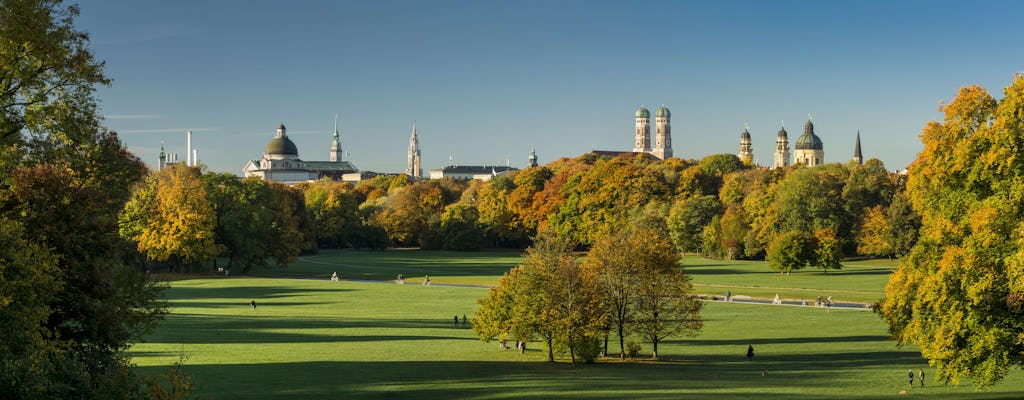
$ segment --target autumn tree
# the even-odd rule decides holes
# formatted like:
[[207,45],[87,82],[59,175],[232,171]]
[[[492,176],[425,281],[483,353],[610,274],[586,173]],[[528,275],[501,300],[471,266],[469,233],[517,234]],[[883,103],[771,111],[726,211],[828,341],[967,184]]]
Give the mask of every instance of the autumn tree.
[[361,218],[358,212],[359,203],[358,196],[347,183],[334,182],[328,179],[323,179],[310,183],[303,184],[298,187],[303,193],[305,201],[305,208],[309,212],[314,229],[318,246],[323,247],[345,247],[350,245],[351,237],[358,229],[361,222]]
[[842,250],[841,245],[834,231],[830,228],[824,228],[814,232],[813,251],[813,257],[811,264],[821,269],[827,274],[829,269],[841,269]]
[[573,244],[545,230],[534,239],[534,244],[525,251],[523,263],[504,276],[497,287],[492,289],[486,298],[480,301],[481,308],[478,312],[480,327],[474,329],[483,340],[511,336],[524,339],[538,338],[544,341],[547,348],[548,360],[553,362],[556,345],[565,347],[574,365],[578,354],[585,360],[596,357],[596,341],[605,325],[604,315],[601,311],[595,289],[595,277],[580,265],[573,251]]
[[639,287],[640,259],[630,257],[636,254],[630,251],[638,235],[616,235],[608,234],[598,239],[591,248],[586,259],[587,267],[595,272],[597,278],[598,292],[601,298],[602,307],[607,313],[609,326],[616,334],[619,342],[620,358],[625,360],[625,338],[629,335],[635,309],[635,302]]
[[[200,171],[196,168],[177,164],[169,166],[159,173],[156,179],[149,181],[156,186],[144,190],[132,202],[150,202],[143,228],[130,228],[123,226],[122,231],[136,234],[126,238],[136,243],[139,251],[155,261],[171,261],[189,268],[214,257],[221,251],[221,246],[216,242],[215,231],[217,224],[214,207],[208,196],[206,187],[201,179]],[[131,204],[126,208],[142,213],[143,205]]]
[[909,168],[906,194],[922,222],[919,239],[891,276],[878,309],[898,345],[914,344],[920,348],[922,356],[938,369],[937,380],[957,383],[968,377],[977,387],[988,387],[1002,379],[1011,367],[1024,365],[1024,237],[1024,160],[1019,153],[1024,144],[1024,75],[1016,74],[999,102],[978,86],[963,87],[951,102],[940,107],[944,120],[927,122],[920,136],[924,148]]
[[703,303],[694,295],[690,277],[685,274],[679,263],[679,256],[667,235],[648,230],[640,230],[631,233],[630,245],[628,256],[636,260],[637,272],[637,289],[634,302],[634,316],[631,323],[634,333],[652,343],[652,358],[658,358],[658,345],[665,338],[677,335],[695,336],[703,328],[703,321],[700,315]]

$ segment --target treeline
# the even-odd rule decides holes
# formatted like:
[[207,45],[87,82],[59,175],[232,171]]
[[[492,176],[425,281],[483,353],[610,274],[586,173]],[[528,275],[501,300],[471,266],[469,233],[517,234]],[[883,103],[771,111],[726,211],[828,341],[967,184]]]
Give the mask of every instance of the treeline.
[[633,226],[657,227],[669,233],[677,250],[722,259],[766,259],[772,267],[782,272],[814,265],[826,270],[839,267],[843,256],[900,256],[913,246],[920,223],[903,194],[904,175],[888,172],[880,161],[776,169],[752,168],[730,153],[708,156],[698,162],[675,159],[657,161],[641,155],[605,157],[589,154],[515,172],[486,181],[412,180],[403,175],[378,177],[355,185],[325,180],[288,186],[175,166],[150,177],[136,192],[121,218],[121,233],[139,244],[139,250],[174,269],[225,256],[230,270],[246,272],[270,256],[282,267],[299,254],[322,248],[353,248],[380,249],[392,246],[413,246],[428,249],[473,250],[496,247],[526,248],[531,238],[546,227],[586,249],[600,236]]

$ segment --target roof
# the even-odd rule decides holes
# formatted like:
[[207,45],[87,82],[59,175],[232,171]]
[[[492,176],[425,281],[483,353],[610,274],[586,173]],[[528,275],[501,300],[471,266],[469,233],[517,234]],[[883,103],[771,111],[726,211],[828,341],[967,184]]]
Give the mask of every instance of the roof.
[[293,155],[297,156],[298,154],[297,146],[286,135],[281,137],[276,137],[268,143],[265,149],[265,154],[272,155]]
[[663,105],[656,112],[656,117],[661,118],[667,118],[671,117],[671,114],[669,110]]
[[441,169],[432,171],[441,171],[446,174],[482,174],[499,173],[509,171],[517,170],[517,168],[506,166],[446,166]]
[[636,111],[635,116],[635,118],[650,118],[650,113],[646,108],[642,107],[641,107]]
[[645,152],[623,151],[593,150],[587,154],[592,154],[597,156],[606,157],[621,157],[630,158],[634,157],[639,154],[652,161],[660,161],[661,159],[649,153]]
[[801,150],[823,150],[823,143],[819,137],[814,132],[814,126],[809,118],[805,126],[804,134],[797,139],[796,145],[796,149]]
[[325,171],[346,171],[357,172],[358,168],[348,161],[340,161],[336,162],[328,161],[305,161],[304,164],[305,168],[310,170]]

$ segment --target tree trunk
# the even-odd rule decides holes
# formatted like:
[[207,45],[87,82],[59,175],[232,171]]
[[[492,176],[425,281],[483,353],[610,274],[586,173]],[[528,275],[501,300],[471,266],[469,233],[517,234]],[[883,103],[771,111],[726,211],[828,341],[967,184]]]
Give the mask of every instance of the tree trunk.
[[653,359],[657,359],[658,357],[658,342],[660,342],[656,339],[652,339],[652,346],[653,350],[652,351],[652,355]]
[[553,352],[552,339],[548,338],[546,341],[548,353],[548,361],[550,362],[554,362]]
[[606,332],[604,338],[603,350],[602,354],[606,356],[608,353],[608,337],[609,335],[607,331]]
[[569,345],[571,363],[574,368],[576,366],[575,361],[574,344],[572,340],[569,340],[568,346]]
[[618,325],[618,335],[620,347],[620,358],[621,360],[625,360],[626,356],[624,348],[624,340],[623,335],[624,331],[624,327],[622,322],[621,321]]

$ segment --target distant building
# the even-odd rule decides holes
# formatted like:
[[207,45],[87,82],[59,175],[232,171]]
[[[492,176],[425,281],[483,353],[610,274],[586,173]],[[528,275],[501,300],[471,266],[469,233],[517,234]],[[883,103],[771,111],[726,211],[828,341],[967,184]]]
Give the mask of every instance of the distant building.
[[651,154],[661,160],[673,157],[671,141],[671,123],[670,125],[671,112],[663,105],[657,111],[655,115],[656,123],[654,142],[653,148],[651,144],[650,125],[649,123],[650,113],[645,107],[640,107],[635,114],[635,128],[634,132],[635,142],[633,152],[638,153],[646,153]]
[[795,158],[794,163],[799,163],[809,167],[820,165],[824,163],[824,156],[823,143],[819,137],[815,134],[813,124],[809,115],[808,120],[805,125],[804,134],[799,137],[796,143]]
[[458,180],[478,180],[487,181],[495,177],[505,175],[513,171],[519,170],[509,166],[447,166],[439,169],[429,171],[429,179],[436,179],[450,178]]
[[533,146],[531,146],[531,152],[528,158],[527,168],[531,168],[539,166],[538,165],[538,159],[535,150]]
[[407,167],[405,173],[407,175],[414,178],[422,178],[421,165],[421,154],[419,146],[416,125],[414,121],[407,157],[408,159]]
[[754,159],[753,150],[751,140],[751,136],[749,132],[749,125],[747,125],[741,135],[740,145],[738,154],[738,158],[745,164],[749,165],[753,165]]
[[790,150],[788,138],[788,134],[784,127],[784,122],[783,122],[777,135],[776,143],[776,147],[774,155],[774,159],[773,168],[785,168],[791,166]]
[[342,180],[345,174],[358,172],[357,168],[349,162],[343,161],[336,119],[332,143],[329,152],[330,161],[304,161],[299,158],[297,146],[287,135],[285,126],[281,123],[274,138],[268,143],[262,156],[259,160],[249,160],[243,168],[245,177],[255,176],[265,180],[270,180],[282,183],[291,184],[316,180],[325,177],[335,180]]
[[863,166],[863,158],[861,152],[861,144],[860,140],[859,129],[857,132],[855,146],[852,161],[857,163]]

